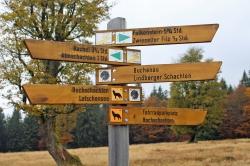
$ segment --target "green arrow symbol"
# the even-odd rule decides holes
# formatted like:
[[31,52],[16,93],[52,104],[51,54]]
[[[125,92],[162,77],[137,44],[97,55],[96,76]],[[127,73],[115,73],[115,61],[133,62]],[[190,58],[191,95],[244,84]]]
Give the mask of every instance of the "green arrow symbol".
[[123,34],[119,34],[118,37],[119,42],[123,41],[131,37],[128,36]]
[[119,60],[121,60],[121,52],[118,52],[111,54],[111,56]]

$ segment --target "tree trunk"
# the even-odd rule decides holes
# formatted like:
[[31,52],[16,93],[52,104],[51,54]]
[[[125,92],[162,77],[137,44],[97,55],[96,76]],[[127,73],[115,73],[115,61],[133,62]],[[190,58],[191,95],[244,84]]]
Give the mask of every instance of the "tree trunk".
[[196,133],[195,132],[191,134],[191,140],[190,138],[189,143],[198,143],[197,139],[196,138]]
[[43,135],[46,143],[47,149],[50,154],[53,158],[57,164],[59,166],[81,166],[83,165],[80,160],[78,156],[71,155],[63,146],[61,143],[60,143],[55,131],[55,121],[56,116],[48,116],[44,118],[43,117],[43,122],[41,126],[43,131]]
[[190,138],[189,143],[198,143],[196,136],[199,129],[198,130],[199,126],[196,126],[192,127],[193,132],[192,130],[191,134],[191,140]]

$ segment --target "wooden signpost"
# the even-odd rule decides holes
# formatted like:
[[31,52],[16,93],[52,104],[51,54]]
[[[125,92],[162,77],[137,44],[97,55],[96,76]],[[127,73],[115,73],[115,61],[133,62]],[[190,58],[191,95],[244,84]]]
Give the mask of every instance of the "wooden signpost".
[[[123,84],[137,83],[171,82],[178,81],[210,80],[215,78],[220,68],[222,62],[187,63],[179,64],[141,65],[141,55],[140,50],[130,49],[124,47],[129,46],[161,45],[174,44],[211,42],[219,26],[218,24],[191,25],[185,26],[176,26],[149,28],[126,29],[126,22],[124,18],[115,18],[109,22],[107,31],[97,31],[95,37],[96,41],[96,45],[86,45],[69,42],[41,41],[42,40],[25,40],[24,42],[32,58],[46,60],[65,61],[100,64],[116,65],[116,67],[101,68],[96,70],[96,84],[122,84],[122,85],[105,86],[85,85],[64,85],[42,84],[34,84],[24,85],[23,88],[31,104],[116,104],[115,106],[111,106],[109,112],[109,166],[127,166],[129,155],[128,151],[129,143],[129,130],[128,125],[140,124],[151,125],[200,125],[204,120],[207,112],[202,109],[151,107],[142,107],[126,106],[126,104],[142,104],[142,89],[138,86],[126,86]],[[250,89],[247,89],[246,94],[250,96]]]
[[111,84],[132,83],[141,83],[164,82],[184,81],[199,80],[208,80],[215,79],[216,75],[218,72],[222,63],[220,62],[205,62],[201,63],[194,63],[172,64],[152,65],[130,66],[116,67],[100,69],[96,69],[96,84]]
[[132,103],[136,104],[142,103],[142,92],[141,87],[131,86],[103,86],[81,85],[66,85],[44,84],[28,84],[23,86],[23,88],[28,97],[31,104],[132,104]]
[[136,125],[134,124],[141,125],[199,125],[204,122],[205,117],[207,113],[208,112],[202,109],[179,108],[177,108],[155,107],[111,107],[109,111],[109,123],[113,125]]
[[79,44],[71,42],[57,42],[53,41],[35,40],[28,39],[24,41],[27,48],[32,58],[37,59],[64,61],[80,62],[89,63],[102,64],[125,65],[133,65],[137,64],[137,65],[141,63],[141,54],[140,50],[131,49],[115,48],[110,48],[102,46],[89,45]]
[[102,45],[123,46],[135,46],[156,45],[177,44],[192,43],[196,43],[211,42],[219,26],[218,24],[205,24],[203,25],[196,25],[176,26],[162,27],[148,28],[126,29],[114,30],[96,31],[96,45]]

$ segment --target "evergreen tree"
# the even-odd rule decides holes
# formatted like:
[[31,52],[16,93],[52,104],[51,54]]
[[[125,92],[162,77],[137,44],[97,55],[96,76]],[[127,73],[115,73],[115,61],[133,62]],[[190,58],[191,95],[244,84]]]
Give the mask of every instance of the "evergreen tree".
[[99,105],[94,105],[96,106],[89,106],[86,108],[86,112],[79,113],[77,120],[77,123],[75,132],[76,140],[75,140],[79,148],[80,147],[90,147],[103,146],[107,145],[107,132],[106,115],[106,111],[100,110]]
[[21,113],[19,111],[15,110],[14,110],[12,115],[8,121],[7,124],[7,145],[8,151],[22,151],[24,149],[23,138],[24,134],[23,125],[21,117]]
[[[203,108],[208,110],[208,113],[205,122],[202,126],[188,127],[180,127],[174,126],[172,127],[175,133],[180,134],[189,133],[191,136],[190,142],[195,142],[196,138],[203,139],[214,139],[218,137],[217,129],[221,121],[221,117],[223,110],[222,104],[226,93],[225,87],[225,83],[218,82],[216,78],[215,80],[211,81],[197,81],[179,82],[171,83],[169,105],[171,107]],[[199,48],[190,48],[179,61],[183,63],[200,62],[203,58],[203,50]],[[206,60],[209,62],[210,60]]]
[[5,152],[6,150],[6,140],[7,142],[6,136],[7,132],[6,131],[6,123],[4,114],[2,108],[0,108],[0,152]]
[[155,86],[154,85],[153,90],[150,94],[150,97],[156,97],[160,100],[167,100],[167,90],[163,91],[162,87],[160,85],[157,90]]
[[233,93],[234,89],[231,84],[230,86],[229,84],[228,90],[228,94],[229,94]]
[[38,132],[39,130],[38,117],[30,115],[28,115],[24,118],[23,125],[23,143],[24,149],[22,150],[33,151],[38,150],[38,145],[39,139]]
[[157,96],[157,90],[155,86],[153,86],[153,90],[150,94],[151,98],[153,96]]
[[250,76],[249,78],[246,72],[247,71],[244,71],[243,74],[242,78],[240,82],[240,84],[246,87],[250,87]]

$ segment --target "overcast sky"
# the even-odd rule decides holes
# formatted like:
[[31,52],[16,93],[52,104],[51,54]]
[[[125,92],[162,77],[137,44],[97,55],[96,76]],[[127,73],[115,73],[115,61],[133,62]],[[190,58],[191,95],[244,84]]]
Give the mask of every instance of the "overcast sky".
[[[250,70],[250,0],[170,0],[110,0],[110,3],[115,2],[115,4],[110,13],[110,18],[121,17],[127,18],[127,28],[134,28],[155,27],[164,26],[185,25],[218,23],[220,26],[212,42],[211,43],[195,44],[170,45],[135,47],[142,50],[142,64],[167,64],[176,62],[187,49],[193,46],[203,47],[205,58],[211,58],[223,62],[220,76],[226,79],[227,83],[237,86],[244,70]],[[147,96],[151,92],[153,85],[160,85],[158,84],[143,84],[144,90]],[[107,20],[99,25],[99,30],[106,30]],[[169,84],[163,83],[162,85],[164,89],[168,89]],[[8,108],[6,105],[4,108]]]
[[[244,70],[250,70],[250,1],[248,0],[115,0],[109,1],[116,3],[110,12],[111,19],[117,17],[124,17],[127,21],[127,28],[136,28],[153,27],[166,26],[183,25],[206,24],[219,23],[219,28],[212,42],[211,43],[195,44],[170,45],[134,47],[140,49],[142,52],[142,64],[167,64],[176,62],[182,54],[186,52],[189,47],[196,46],[204,49],[204,58],[211,58],[223,62],[220,77],[223,77],[230,85],[237,86]],[[143,84],[144,90],[147,96],[152,89],[153,85],[160,85],[158,84]],[[99,25],[99,30],[105,30],[108,20]],[[167,90],[168,86],[165,82],[162,86]]]

